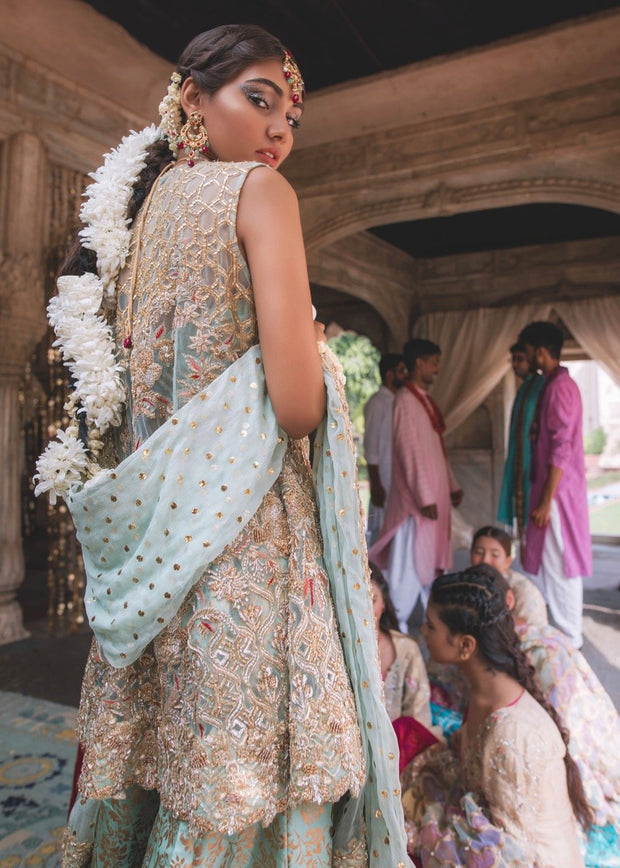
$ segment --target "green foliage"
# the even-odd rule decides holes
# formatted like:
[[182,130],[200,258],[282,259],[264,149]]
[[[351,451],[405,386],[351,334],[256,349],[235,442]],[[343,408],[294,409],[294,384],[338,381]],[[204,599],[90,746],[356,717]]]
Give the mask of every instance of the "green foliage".
[[584,437],[584,449],[587,454],[601,454],[605,448],[606,442],[606,435],[603,429],[599,427],[588,432]]
[[375,393],[381,384],[378,365],[380,360],[380,354],[367,337],[350,332],[343,332],[339,337],[328,340],[329,345],[341,363],[346,377],[346,393],[351,419],[356,433],[361,436],[364,430],[364,419],[363,414],[364,406],[370,396]]

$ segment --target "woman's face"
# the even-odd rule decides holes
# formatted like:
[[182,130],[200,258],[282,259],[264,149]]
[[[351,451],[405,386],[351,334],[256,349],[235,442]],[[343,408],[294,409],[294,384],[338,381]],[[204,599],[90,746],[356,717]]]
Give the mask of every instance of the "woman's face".
[[436,606],[429,602],[425,615],[425,620],[421,628],[421,632],[425,639],[429,653],[434,661],[438,663],[454,663],[459,661],[457,638],[451,634],[447,626],[440,618]]
[[371,580],[371,590],[375,623],[378,623],[385,609],[385,604],[380,586],[375,582]]
[[507,555],[501,543],[491,537],[482,536],[476,540],[471,550],[470,559],[472,565],[486,564],[491,566],[498,570],[502,575],[508,574],[513,560],[512,555]]
[[190,106],[190,111],[196,108],[203,115],[210,142],[210,150],[217,159],[224,161],[259,161],[277,169],[292,150],[294,130],[299,124],[303,110],[302,102],[293,103],[293,95],[282,68],[282,61],[276,59],[253,63],[212,95],[200,93],[198,107]]

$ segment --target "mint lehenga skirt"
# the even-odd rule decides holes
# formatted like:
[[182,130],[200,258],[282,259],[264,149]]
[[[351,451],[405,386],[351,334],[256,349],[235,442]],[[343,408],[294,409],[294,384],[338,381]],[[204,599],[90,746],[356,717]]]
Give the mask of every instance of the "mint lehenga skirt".
[[126,800],[103,800],[99,806],[91,868],[178,868],[257,868],[332,868],[332,845],[331,840],[332,806],[306,803],[277,815],[267,828],[257,823],[236,834],[228,835],[215,832],[194,837],[190,834],[186,822],[176,819],[167,811],[159,806],[159,798],[155,792],[133,787],[128,791]]

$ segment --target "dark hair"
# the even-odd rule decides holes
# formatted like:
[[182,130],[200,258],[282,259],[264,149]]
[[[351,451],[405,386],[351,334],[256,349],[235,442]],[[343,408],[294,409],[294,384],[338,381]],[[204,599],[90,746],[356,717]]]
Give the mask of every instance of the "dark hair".
[[512,552],[512,541],[510,535],[503,530],[494,526],[484,526],[476,531],[473,537],[471,548],[472,551],[478,539],[482,537],[488,537],[497,541],[502,547],[509,558]]
[[544,321],[536,321],[527,325],[520,333],[518,337],[519,342],[533,346],[536,349],[543,348],[547,349],[552,358],[559,359],[564,341],[564,337],[560,328],[552,322]]
[[535,680],[535,671],[526,658],[515,630],[512,615],[506,604],[507,583],[496,569],[486,564],[481,564],[457,573],[445,574],[435,579],[431,588],[430,601],[437,609],[439,617],[452,634],[466,634],[476,638],[479,656],[488,664],[489,669],[507,674],[513,678],[539,702],[555,723],[566,746],[565,762],[568,792],[574,813],[585,830],[593,823],[593,813],[585,795],[579,770],[569,752],[569,733],[562,723],[554,707],[547,701]]
[[403,356],[406,364],[410,372],[413,372],[415,368],[415,363],[417,359],[441,354],[440,347],[432,341],[419,338],[414,338],[406,342],[403,348]]
[[389,587],[387,582],[380,569],[373,562],[369,562],[370,572],[370,580],[378,586],[381,592],[384,604],[384,610],[380,618],[379,627],[384,631],[395,630],[399,630],[399,625],[394,606],[389,593]]
[[526,351],[525,345],[522,341],[518,341],[512,345],[509,350],[511,354],[520,353],[525,353]]
[[[212,94],[253,63],[274,59],[283,59],[286,49],[278,39],[259,26],[234,24],[215,27],[196,36],[181,54],[176,69],[184,80],[191,77],[202,92]],[[128,209],[128,219],[133,221],[155,181],[165,166],[175,159],[166,138],[153,144],[147,151],[146,165],[134,186]],[[82,248],[77,234],[70,244],[61,273],[78,275],[87,272],[96,273],[96,254]],[[187,119],[182,111],[182,120]]]
[[218,26],[194,37],[182,53],[177,64],[177,69],[183,81],[190,76],[202,92],[213,94],[253,63],[274,59],[284,60],[286,49],[280,40],[258,25],[235,25]]
[[400,363],[404,361],[402,355],[395,353],[387,353],[382,355],[379,364],[379,369],[382,382],[383,382],[388,372],[395,370]]

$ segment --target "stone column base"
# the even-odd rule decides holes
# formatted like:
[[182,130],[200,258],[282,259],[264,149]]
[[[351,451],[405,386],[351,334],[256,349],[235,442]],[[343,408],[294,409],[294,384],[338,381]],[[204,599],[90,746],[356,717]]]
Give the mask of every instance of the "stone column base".
[[0,645],[8,644],[17,641],[25,639],[30,637],[31,633],[24,628],[23,623],[23,616],[21,608],[18,601],[14,600],[6,604],[0,603]]

